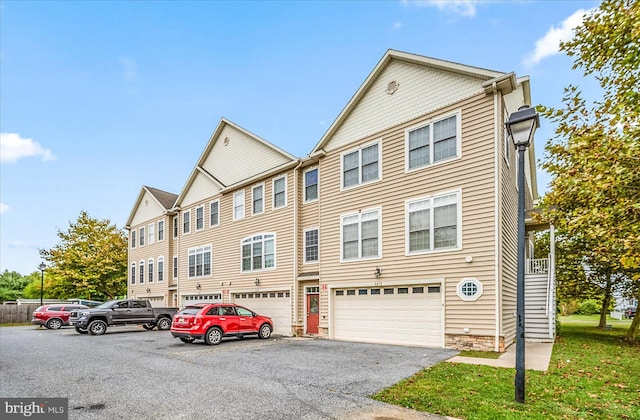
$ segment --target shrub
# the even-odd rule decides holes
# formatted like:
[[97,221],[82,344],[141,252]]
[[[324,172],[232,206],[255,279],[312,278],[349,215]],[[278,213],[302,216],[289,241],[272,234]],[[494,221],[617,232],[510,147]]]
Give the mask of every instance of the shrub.
[[594,300],[590,299],[582,302],[579,304],[578,308],[575,313],[577,314],[588,315],[599,314],[601,310],[602,304]]

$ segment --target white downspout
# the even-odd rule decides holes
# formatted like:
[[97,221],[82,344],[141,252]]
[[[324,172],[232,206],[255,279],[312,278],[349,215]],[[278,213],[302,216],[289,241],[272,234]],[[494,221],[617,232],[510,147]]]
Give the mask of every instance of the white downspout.
[[494,262],[495,292],[495,320],[496,318],[495,328],[494,351],[499,353],[500,345],[499,347],[500,332],[502,321],[501,311],[500,278],[500,263],[501,251],[500,234],[501,220],[500,213],[501,209],[500,168],[500,154],[502,145],[500,139],[500,128],[498,111],[499,107],[497,84],[494,80],[492,85],[494,100],[494,139],[495,143],[494,158],[494,191],[495,197],[494,204],[494,241],[495,245]]
[[300,293],[297,280],[298,273],[299,237],[298,206],[299,202],[298,191],[298,184],[300,181],[298,175],[298,171],[303,162],[301,158],[293,170],[294,174],[294,221],[293,225],[294,237],[294,258],[293,281],[293,321],[297,328],[299,321],[299,295]]

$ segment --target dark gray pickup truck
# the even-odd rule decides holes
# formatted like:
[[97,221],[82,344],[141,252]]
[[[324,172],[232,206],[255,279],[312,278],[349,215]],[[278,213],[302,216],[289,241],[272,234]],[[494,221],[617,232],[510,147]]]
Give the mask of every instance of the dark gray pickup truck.
[[70,324],[74,326],[77,332],[81,334],[101,335],[104,334],[109,326],[130,325],[143,325],[144,328],[150,330],[157,327],[158,330],[170,330],[172,319],[178,310],[178,308],[153,308],[150,302],[146,300],[129,299],[131,300],[115,300],[106,302],[94,308],[89,309],[75,310],[71,312],[69,320]]

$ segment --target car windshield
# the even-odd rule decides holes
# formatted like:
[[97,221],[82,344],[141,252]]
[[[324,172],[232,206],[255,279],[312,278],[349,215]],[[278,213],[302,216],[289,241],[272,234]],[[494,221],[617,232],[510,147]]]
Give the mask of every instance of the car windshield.
[[111,308],[112,305],[116,302],[118,302],[115,300],[111,300],[113,301],[108,301],[97,306],[95,307],[98,308],[103,309],[107,309]]

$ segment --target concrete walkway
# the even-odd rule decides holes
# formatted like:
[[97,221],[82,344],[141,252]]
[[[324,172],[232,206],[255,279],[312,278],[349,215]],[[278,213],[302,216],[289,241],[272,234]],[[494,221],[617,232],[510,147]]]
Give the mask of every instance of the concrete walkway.
[[[543,371],[547,371],[548,369],[553,348],[553,343],[547,343],[525,342],[525,369]],[[453,358],[447,360],[447,362],[483,365],[498,367],[515,368],[516,350],[516,345],[512,344],[498,359],[490,359],[475,357],[454,356]]]

